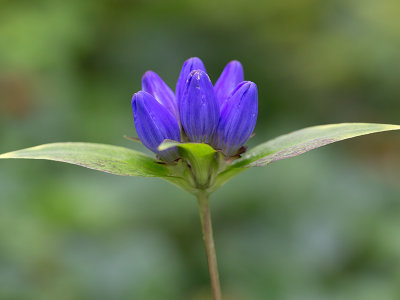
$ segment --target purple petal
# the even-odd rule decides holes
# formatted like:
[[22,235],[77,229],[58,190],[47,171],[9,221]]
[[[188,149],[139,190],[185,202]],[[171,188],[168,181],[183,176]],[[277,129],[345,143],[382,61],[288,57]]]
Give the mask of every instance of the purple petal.
[[189,74],[181,101],[179,103],[179,107],[182,126],[190,141],[195,142],[203,142],[207,143],[211,142],[212,136],[218,124],[220,111],[214,92],[212,84],[207,74],[200,70],[195,70]]
[[150,94],[161,104],[165,107],[176,117],[180,116],[179,115],[175,96],[173,92],[168,86],[161,78],[159,75],[152,71],[147,71],[142,78],[142,90]]
[[180,141],[180,130],[178,122],[171,112],[158,102],[153,96],[148,93],[143,91],[139,91],[133,95],[132,102],[132,107],[134,118],[135,127],[138,135],[143,144],[149,149],[159,155],[161,159],[171,162],[178,158],[178,153],[176,148],[169,149],[164,151],[158,151],[158,147],[165,139],[169,139],[177,141]]
[[235,60],[228,63],[221,74],[216,83],[214,89],[217,98],[222,110],[224,103],[230,95],[235,88],[244,80],[243,67],[239,61]]
[[205,72],[206,72],[206,70],[202,61],[198,58],[196,57],[192,57],[194,58],[190,58],[184,62],[182,69],[177,82],[176,89],[176,97],[179,107],[179,102],[183,95],[184,90],[186,83],[187,80],[190,73],[195,70],[201,70]]
[[256,123],[258,110],[258,94],[256,85],[248,81],[244,82],[240,83],[232,93],[222,111],[219,123],[216,132],[214,142],[214,147],[221,150],[227,156],[234,156],[250,137],[254,129]]

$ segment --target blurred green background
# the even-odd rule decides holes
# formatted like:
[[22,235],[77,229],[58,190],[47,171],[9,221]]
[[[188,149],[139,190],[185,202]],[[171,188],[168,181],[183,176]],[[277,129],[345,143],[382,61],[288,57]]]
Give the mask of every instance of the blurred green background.
[[[139,145],[123,139],[124,134],[135,135],[130,103],[131,95],[140,89],[140,78],[147,69],[155,70],[173,89],[184,59],[194,56],[202,58],[214,83],[228,60],[237,59],[244,64],[246,80],[254,81],[259,87],[259,120],[250,146],[295,129],[318,124],[352,121],[400,123],[400,2],[396,0],[374,0],[198,1],[128,1],[120,0],[88,1],[24,1],[0,0],[0,153],[49,142],[66,141],[83,141],[115,144],[146,151]],[[400,299],[400,135],[393,132],[368,136],[326,147],[296,158],[275,163],[265,168],[256,168],[241,174],[214,194],[211,203],[222,286],[226,299],[286,299],[290,300],[337,299],[373,300]],[[118,177],[59,163],[34,161],[0,161],[0,299],[209,299],[208,274],[195,198],[160,180]]]

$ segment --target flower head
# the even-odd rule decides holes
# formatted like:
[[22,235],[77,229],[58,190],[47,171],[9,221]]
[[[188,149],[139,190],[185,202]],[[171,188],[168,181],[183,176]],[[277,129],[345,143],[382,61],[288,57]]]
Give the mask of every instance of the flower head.
[[142,90],[133,96],[132,105],[136,130],[140,139],[146,147],[157,154],[161,159],[170,162],[180,157],[175,147],[159,152],[157,147],[166,139],[170,140],[208,144],[220,151],[227,157],[235,156],[246,142],[252,133],[256,123],[258,107],[258,97],[256,85],[249,81],[244,81],[243,68],[239,61],[232,61],[225,67],[214,87],[206,72],[203,62],[198,58],[194,57],[189,59],[184,63],[177,82],[175,94],[157,74],[151,71],[146,72],[142,79]]

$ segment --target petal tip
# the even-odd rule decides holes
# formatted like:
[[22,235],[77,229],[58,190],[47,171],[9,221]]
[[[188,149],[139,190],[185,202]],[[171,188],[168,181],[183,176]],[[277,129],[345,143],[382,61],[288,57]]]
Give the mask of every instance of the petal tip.
[[145,76],[149,76],[157,73],[155,73],[155,72],[151,70],[147,70],[144,74],[142,78],[147,77]]
[[242,65],[240,61],[236,60],[231,60],[228,64],[228,65],[232,65],[236,67],[242,67]]
[[205,77],[210,80],[210,79],[207,73],[204,71],[200,69],[196,69],[196,70],[191,71],[188,77],[188,79],[191,78],[195,78],[193,79],[199,80]]
[[189,63],[198,64],[204,65],[202,61],[199,57],[191,57],[185,61],[185,63]]

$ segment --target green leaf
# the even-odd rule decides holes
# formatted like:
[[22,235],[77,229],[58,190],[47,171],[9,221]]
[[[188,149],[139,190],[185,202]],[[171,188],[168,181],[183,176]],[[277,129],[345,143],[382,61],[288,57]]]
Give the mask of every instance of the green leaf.
[[140,152],[125,148],[116,146],[90,143],[52,143],[7,153],[0,155],[0,159],[39,159],[63,162],[77,165],[96,170],[117,175],[128,176],[159,177],[170,176],[170,171],[168,166],[159,163],[154,159]]
[[252,167],[265,166],[272,162],[297,156],[309,151],[323,146],[329,144],[343,140],[363,135],[380,132],[394,130],[399,130],[400,126],[396,125],[365,123],[342,123],[340,124],[334,124],[310,127],[280,136],[274,139],[259,145],[245,153],[241,158],[233,162],[230,168]]

